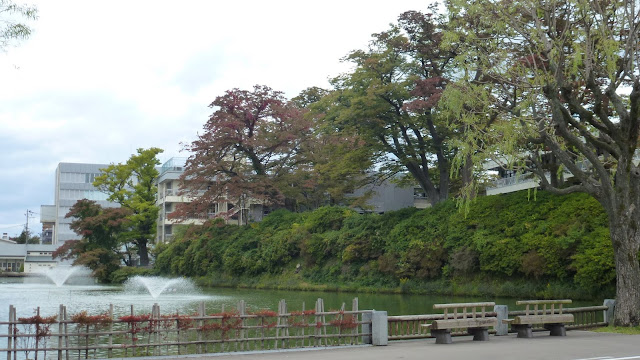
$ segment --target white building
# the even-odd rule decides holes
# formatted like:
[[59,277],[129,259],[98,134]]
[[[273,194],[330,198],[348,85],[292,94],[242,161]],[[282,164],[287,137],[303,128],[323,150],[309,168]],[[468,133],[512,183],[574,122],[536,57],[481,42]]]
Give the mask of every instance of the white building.
[[[484,169],[496,172],[499,177],[486,187],[486,195],[494,195],[535,188],[540,186],[540,180],[532,172],[519,173],[514,170],[509,170],[505,162],[501,164],[495,161],[489,161],[484,164]],[[591,165],[586,160],[581,162],[577,163],[578,167],[584,171]],[[565,169],[562,174],[563,180],[570,180],[574,175],[569,171]],[[637,166],[640,162],[640,149],[637,148],[633,161]],[[546,176],[549,181],[550,178],[549,173]]]
[[7,272],[18,272],[22,270],[26,273],[37,273],[57,266],[58,262],[51,257],[57,246],[51,245],[27,244],[12,244],[4,242],[0,242],[0,271]]
[[159,170],[159,175],[157,180],[158,192],[156,205],[157,204],[159,208],[159,213],[156,240],[160,243],[170,241],[173,237],[176,225],[181,225],[196,224],[201,225],[207,220],[217,217],[224,218],[227,223],[232,224],[238,224],[248,221],[261,221],[264,215],[264,207],[260,204],[254,203],[249,200],[238,206],[230,202],[223,202],[214,204],[207,214],[201,214],[203,216],[186,219],[171,219],[169,215],[174,211],[179,204],[191,202],[192,197],[181,194],[182,189],[182,185],[179,179],[184,171],[185,164],[187,159],[180,157],[174,157],[165,162]]
[[100,175],[102,169],[109,165],[101,164],[65,163],[59,163],[55,174],[54,205],[42,205],[40,213],[43,226],[43,243],[48,243],[50,237],[50,243],[55,245],[64,243],[67,240],[74,240],[79,239],[78,235],[70,229],[71,219],[65,217],[73,205],[79,200],[84,199],[93,200],[103,207],[116,207],[120,205],[107,201],[107,195],[101,192],[96,188],[92,184],[96,177]]

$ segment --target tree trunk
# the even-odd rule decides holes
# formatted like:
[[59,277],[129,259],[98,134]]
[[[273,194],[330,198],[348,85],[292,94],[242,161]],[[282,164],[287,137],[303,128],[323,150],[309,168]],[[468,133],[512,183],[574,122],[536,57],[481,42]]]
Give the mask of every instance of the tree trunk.
[[473,176],[473,160],[471,154],[466,154],[465,161],[463,165],[461,170],[462,180],[462,184],[463,188],[469,186],[470,190],[468,194],[467,192],[468,200],[473,200],[477,196],[475,189],[472,185],[473,181],[474,181]]
[[148,266],[149,262],[149,259],[147,245],[147,240],[145,239],[140,239],[137,241],[138,253],[140,260],[140,266]]
[[640,217],[635,216],[634,205],[631,205],[632,209],[625,209],[624,214],[617,214],[612,218],[610,214],[610,230],[615,257],[616,271],[616,303],[614,317],[614,324],[617,326],[636,326],[640,325],[640,265],[638,256],[640,241]]

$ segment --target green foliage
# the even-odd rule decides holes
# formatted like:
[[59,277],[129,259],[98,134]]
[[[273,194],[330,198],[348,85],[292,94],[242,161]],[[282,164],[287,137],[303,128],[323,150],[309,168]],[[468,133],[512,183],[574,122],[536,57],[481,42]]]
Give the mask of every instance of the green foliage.
[[[457,210],[454,201],[442,203],[435,207],[421,210],[410,208],[384,214],[360,214],[343,207],[324,207],[312,212],[298,214],[280,210],[269,215],[262,222],[246,227],[227,225],[218,221],[188,228],[171,243],[158,249],[156,271],[167,274],[207,278],[217,283],[236,284],[241,280],[245,286],[280,286],[280,281],[324,288],[356,284],[360,287],[385,288],[389,291],[485,294],[512,296],[527,294],[544,297],[559,294],[575,297],[593,296],[609,289],[614,279],[613,257],[605,214],[598,203],[587,195],[556,196],[540,191],[534,200],[522,192],[512,194],[479,198],[467,216]],[[485,279],[506,279],[494,283]]]
[[36,235],[29,236],[26,230],[23,230],[17,238],[15,238],[16,243],[21,244],[39,244],[40,242],[40,237]]
[[149,262],[147,244],[155,239],[156,225],[159,210],[155,203],[157,191],[156,181],[158,174],[156,167],[160,163],[156,156],[164,150],[158,148],[140,149],[123,164],[112,164],[101,170],[101,175],[96,178],[93,185],[105,193],[109,195],[108,200],[119,204],[123,208],[130,210],[128,217],[130,225],[128,231],[124,232],[121,241],[137,249],[141,265],[148,265]]
[[[398,23],[383,32],[374,34],[366,49],[352,51],[342,59],[354,65],[352,70],[331,80],[334,90],[312,105],[311,112],[317,114],[319,126],[326,129],[339,129],[351,144],[358,142],[356,147],[337,147],[340,156],[329,160],[330,166],[326,169],[332,176],[339,177],[339,172],[347,172],[370,168],[375,163],[378,172],[392,176],[399,173],[405,173],[412,183],[421,186],[432,204],[448,200],[450,184],[450,161],[456,149],[450,146],[450,139],[454,133],[448,128],[452,119],[439,116],[437,105],[446,85],[455,52],[441,50],[441,35],[444,24],[432,13],[408,11],[398,16]],[[355,161],[344,161],[347,157]]]
[[154,273],[153,269],[144,268],[140,267],[132,267],[128,266],[126,267],[122,267],[112,273],[110,278],[110,282],[117,284],[123,283],[129,278],[135,276],[153,275]]
[[307,213],[307,215],[304,220],[305,228],[312,233],[323,233],[330,230],[338,230],[342,228],[342,224],[345,219],[351,216],[355,216],[356,215],[355,211],[346,208],[325,206],[312,212]]
[[17,4],[10,0],[0,0],[0,51],[4,51],[7,47],[15,41],[27,39],[30,35],[32,30],[26,22],[22,21],[18,21],[18,19],[27,20],[36,20],[38,17],[38,9],[34,6],[30,6]]
[[577,252],[572,256],[573,261],[572,263],[576,271],[575,279],[577,283],[586,287],[609,286],[615,282],[615,267],[613,250],[609,243],[601,240],[609,238],[609,231],[604,228],[600,228],[585,237],[580,245]]

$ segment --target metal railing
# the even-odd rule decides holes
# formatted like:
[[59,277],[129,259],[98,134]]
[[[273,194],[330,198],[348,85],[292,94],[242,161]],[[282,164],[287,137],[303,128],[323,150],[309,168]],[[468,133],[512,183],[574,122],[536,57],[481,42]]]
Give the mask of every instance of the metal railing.
[[488,188],[499,188],[524,183],[535,181],[534,175],[531,173],[527,174],[523,174],[494,180],[493,183],[488,185]]

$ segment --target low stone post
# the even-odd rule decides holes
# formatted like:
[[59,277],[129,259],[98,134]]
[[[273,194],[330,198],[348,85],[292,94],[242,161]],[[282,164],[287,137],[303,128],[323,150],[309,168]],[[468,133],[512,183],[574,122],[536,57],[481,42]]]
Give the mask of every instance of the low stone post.
[[[372,335],[371,337],[372,329],[372,324],[368,323],[370,324],[362,324],[362,333],[367,335],[362,335],[362,343],[365,344],[372,344]],[[372,320],[372,312],[364,312],[366,313],[362,313],[362,322],[371,322]]]
[[604,322],[605,322],[610,326],[614,325],[613,324],[614,318],[615,300],[613,299],[605,299],[603,303],[603,306],[607,306],[608,310],[603,310],[604,316]]
[[497,314],[497,325],[495,326],[496,334],[494,335],[499,336],[508,335],[508,324],[505,324],[501,321],[508,318],[508,305],[494,305],[494,310]]
[[386,346],[388,343],[388,322],[387,311],[375,311],[375,309],[372,313],[372,341],[371,343],[375,346]]

